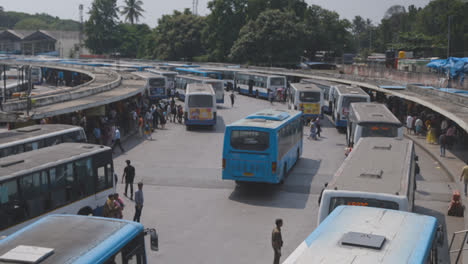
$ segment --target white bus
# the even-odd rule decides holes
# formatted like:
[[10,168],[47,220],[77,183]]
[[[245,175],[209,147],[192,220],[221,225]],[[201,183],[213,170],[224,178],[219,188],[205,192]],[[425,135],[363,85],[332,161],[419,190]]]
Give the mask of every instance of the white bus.
[[352,103],[350,109],[347,122],[346,137],[348,147],[353,147],[354,143],[359,141],[360,137],[384,137],[403,138],[403,131],[402,124],[384,104],[374,103]]
[[337,84],[329,81],[314,79],[301,79],[300,83],[310,83],[314,84],[318,87],[323,90],[324,98],[324,104],[322,108],[325,113],[331,113],[330,101],[331,87],[336,85]]
[[370,102],[370,96],[360,88],[351,86],[339,85],[336,88],[333,105],[334,108],[332,117],[335,123],[336,128],[338,129],[342,128],[346,128],[347,124],[347,116],[349,112],[350,104],[354,102]]
[[185,124],[188,130],[194,125],[207,125],[212,126],[216,125],[217,112],[216,105],[216,98],[214,90],[210,84],[196,83],[192,83],[187,85],[187,92],[185,96],[184,113]]
[[287,85],[286,77],[282,76],[275,75],[271,75],[249,72],[236,72],[235,81],[235,86],[237,91],[241,94],[258,97],[264,98],[268,99],[270,93],[274,93],[275,98],[277,96],[277,92],[280,91],[285,92]]
[[185,100],[186,89],[188,84],[194,83],[198,83],[209,84],[211,85],[215,93],[216,97],[216,103],[224,103],[224,90],[223,88],[224,84],[223,80],[214,79],[210,78],[202,77],[187,75],[180,75],[176,77],[176,93],[180,100]]
[[22,227],[31,223],[48,214],[65,214],[100,215],[103,206],[109,194],[115,193],[114,185],[112,151],[110,147],[81,143],[64,143],[58,145],[7,157],[0,159],[0,236],[8,235]]
[[317,117],[322,116],[323,112],[324,95],[324,91],[314,84],[295,83],[291,83],[290,88],[290,96],[288,102],[288,109],[292,109],[301,111],[303,119],[308,122],[312,119]]
[[146,69],[146,71],[159,75],[166,77],[167,83],[166,82],[167,86],[166,88],[173,89],[175,88],[175,77],[179,74],[176,72],[172,71],[168,71],[160,69]]
[[149,72],[133,72],[133,74],[134,74],[145,80],[145,88],[148,92],[149,98],[154,101],[157,101],[168,97],[168,90],[167,81],[166,77]]
[[405,139],[387,138],[376,138],[368,137],[366,138],[361,138],[354,148],[335,174],[332,180],[323,192],[321,197],[318,218],[318,223],[322,222],[334,209],[340,205],[347,205],[377,207],[405,211],[413,211],[416,185],[415,178],[416,159],[414,148],[413,141]]
[[443,239],[443,233],[439,227],[435,217],[413,213],[379,208],[344,206],[339,206],[287,257],[283,264],[372,264],[426,264],[449,263],[447,260],[439,262],[439,248]]
[[45,124],[43,125],[34,125],[2,132],[0,132],[0,158],[46,147],[67,142],[86,142],[86,135],[82,127],[62,124]]

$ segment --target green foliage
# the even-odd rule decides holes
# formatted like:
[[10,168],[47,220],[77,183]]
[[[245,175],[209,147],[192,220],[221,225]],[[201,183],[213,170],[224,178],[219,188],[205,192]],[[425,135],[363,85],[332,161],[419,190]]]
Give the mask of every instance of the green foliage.
[[202,44],[202,32],[206,25],[205,18],[203,17],[193,15],[188,8],[183,11],[185,12],[174,11],[173,15],[165,15],[160,19],[158,21],[158,25],[154,30],[152,36],[153,44],[148,52],[151,57],[163,60],[192,60],[193,57],[203,55],[204,51],[204,48]]
[[35,30],[39,29],[46,30],[56,30],[75,31],[79,30],[79,22],[71,20],[63,20],[56,17],[51,16],[47,14],[38,14],[32,15],[24,13],[18,12],[4,11],[0,13],[0,28],[6,29],[29,30]]
[[88,21],[85,24],[85,32],[87,37],[85,41],[85,45],[96,54],[101,54],[106,53],[117,52],[116,48],[119,47],[119,43],[118,28],[117,24],[118,20],[118,16],[117,15],[118,9],[116,5],[116,0],[94,0],[91,8],[89,12],[90,16]]
[[303,27],[293,12],[283,12],[279,10],[266,10],[260,14],[256,20],[248,22],[241,30],[238,38],[231,49],[230,57],[235,61],[241,62],[248,61],[259,63],[285,63],[298,60],[303,48],[302,39],[304,32]]
[[125,0],[125,4],[122,8],[121,14],[125,16],[125,21],[131,22],[129,23],[133,25],[134,23],[139,21],[139,18],[143,16],[142,14],[144,11],[142,7],[143,3],[141,0]]
[[144,56],[147,43],[146,37],[151,34],[151,30],[146,24],[140,25],[124,24],[120,24],[118,27],[119,36],[120,40],[120,45],[117,49],[121,57],[135,58]]

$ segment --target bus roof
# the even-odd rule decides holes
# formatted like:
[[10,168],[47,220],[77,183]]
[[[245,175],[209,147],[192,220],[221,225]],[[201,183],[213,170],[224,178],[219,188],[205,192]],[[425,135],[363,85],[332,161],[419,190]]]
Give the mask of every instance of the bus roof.
[[292,88],[299,91],[304,91],[317,92],[319,93],[323,91],[323,90],[318,87],[317,85],[310,83],[291,83],[291,88]]
[[216,71],[211,71],[198,68],[176,68],[177,71],[189,72],[200,73],[220,73]]
[[49,167],[50,163],[61,161],[65,162],[69,160],[73,160],[74,158],[85,157],[91,154],[108,150],[110,150],[110,147],[84,143],[63,143],[57,145],[26,152],[19,154],[5,157],[0,159],[0,181],[8,179],[24,173],[27,171],[33,171]]
[[0,149],[4,145],[10,145],[16,141],[22,140],[30,138],[37,137],[48,134],[56,132],[64,132],[68,130],[70,131],[83,129],[81,127],[69,125],[61,124],[43,124],[39,125],[34,125],[2,132],[0,134]]
[[344,85],[338,85],[336,86],[335,86],[338,93],[342,95],[354,95],[369,96],[368,94],[364,92],[361,88],[352,86]]
[[164,79],[165,77],[161,75],[152,72],[144,71],[141,71],[137,72],[133,72],[133,74],[138,76],[144,79],[152,78],[155,79]]
[[161,69],[146,69],[147,72],[149,72],[157,74],[172,74],[177,75],[178,73],[173,71],[169,71]]
[[248,71],[244,71],[240,72],[236,72],[236,74],[241,75],[249,75],[253,76],[268,77],[274,77],[287,78],[284,76],[277,75],[265,74],[256,72]]
[[72,215],[49,215],[1,240],[0,241],[0,256],[21,245],[50,248],[54,249],[54,253],[39,263],[44,264],[87,263],[100,263],[108,257],[112,256],[116,252],[123,246],[137,235],[143,231],[143,226],[138,223],[119,219]]
[[207,77],[198,76],[190,75],[177,75],[176,78],[187,79],[196,80],[201,82],[205,81],[214,82],[224,82],[223,80],[215,79]]
[[242,126],[247,127],[259,127],[273,129],[278,128],[290,119],[301,115],[303,112],[292,110],[284,110],[268,109],[264,109],[266,110],[259,111],[255,113],[233,123],[227,126],[230,127],[238,127]]
[[380,193],[384,193],[394,195],[398,193],[402,195],[406,194],[407,183],[404,179],[410,176],[411,158],[414,150],[413,141],[406,139],[389,138],[379,137],[366,137],[360,139],[348,156],[337,171],[327,188],[329,190],[336,189],[341,190]]
[[324,80],[312,79],[303,79],[302,78],[301,83],[312,83],[318,85],[326,86],[330,87],[331,86],[336,85],[336,83]]
[[401,126],[401,123],[393,114],[384,104],[376,103],[360,102],[355,103],[351,103],[351,109],[352,115],[356,120],[359,124],[368,123],[381,123],[392,124]]
[[[429,254],[437,225],[437,220],[431,216],[420,215],[413,213],[380,208],[351,206],[339,206],[323,221],[282,264],[300,264],[319,263],[323,264],[348,263],[358,264],[369,263],[379,263],[392,264],[396,263],[423,264]],[[386,238],[381,247],[369,248],[363,246],[343,244],[345,237],[350,232],[364,233],[371,236],[376,235]],[[359,244],[359,240],[350,240],[349,242]]]
[[193,93],[200,94],[204,94],[213,95],[215,94],[213,89],[211,85],[209,84],[195,83],[191,83],[187,85],[187,94],[195,94]]

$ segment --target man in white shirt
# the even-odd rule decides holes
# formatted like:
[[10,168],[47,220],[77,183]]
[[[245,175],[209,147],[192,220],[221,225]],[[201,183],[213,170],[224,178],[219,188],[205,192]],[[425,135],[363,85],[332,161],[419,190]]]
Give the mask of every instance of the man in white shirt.
[[412,129],[413,117],[410,115],[408,115],[406,121],[407,133],[410,134],[411,134]]

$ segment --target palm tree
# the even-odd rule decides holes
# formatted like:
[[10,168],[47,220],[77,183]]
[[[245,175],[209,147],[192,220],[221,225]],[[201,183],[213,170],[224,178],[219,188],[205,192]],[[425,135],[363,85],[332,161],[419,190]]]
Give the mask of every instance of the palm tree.
[[121,14],[125,16],[125,21],[129,21],[133,26],[134,22],[138,22],[140,17],[143,17],[142,12],[144,12],[144,11],[141,6],[144,4],[141,0],[125,0],[125,2],[126,6],[122,6],[122,11],[120,11]]

